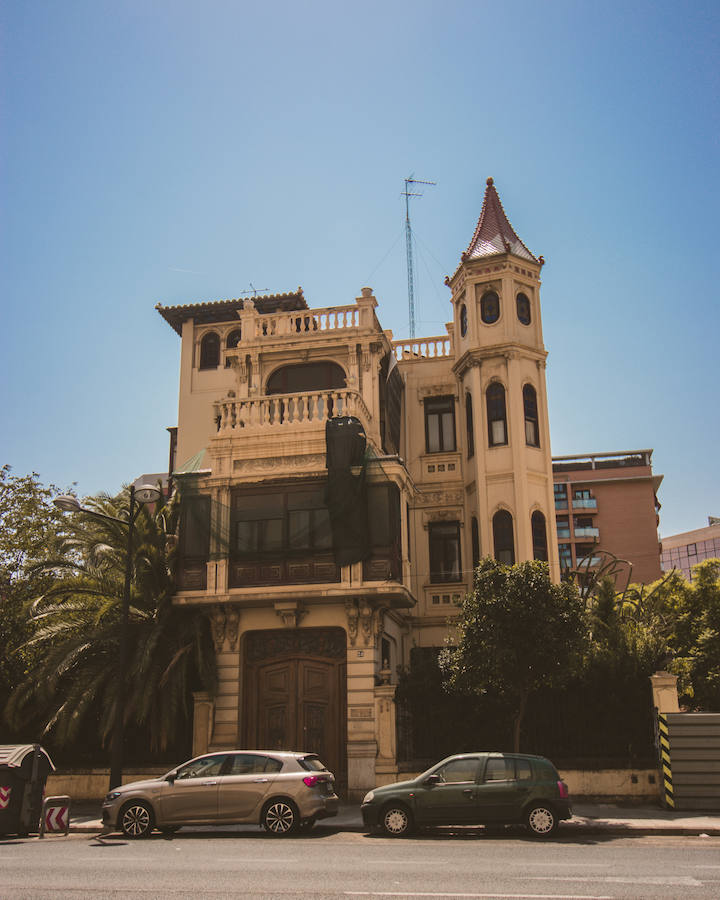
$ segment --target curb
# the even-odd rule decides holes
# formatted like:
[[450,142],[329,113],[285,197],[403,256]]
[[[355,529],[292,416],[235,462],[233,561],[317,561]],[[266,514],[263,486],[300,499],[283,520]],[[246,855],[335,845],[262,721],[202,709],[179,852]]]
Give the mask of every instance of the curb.
[[[568,821],[560,825],[556,837],[585,834],[623,836],[648,836],[657,835],[672,836],[720,836],[720,823],[716,826],[700,826],[674,825],[666,823],[659,823],[652,825],[638,823],[634,824],[601,823],[590,821]],[[115,831],[106,831],[99,820],[75,823],[70,822],[70,833],[100,834],[104,832],[108,834],[119,833]],[[315,831],[332,830],[337,832],[366,833],[367,829],[361,824],[332,824],[328,820],[324,823],[316,823]]]

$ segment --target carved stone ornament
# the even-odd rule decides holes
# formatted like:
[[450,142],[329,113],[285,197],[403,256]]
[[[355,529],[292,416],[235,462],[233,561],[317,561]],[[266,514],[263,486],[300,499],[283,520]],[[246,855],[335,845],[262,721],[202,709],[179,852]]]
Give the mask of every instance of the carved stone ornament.
[[224,646],[226,622],[226,615],[224,607],[219,605],[214,605],[209,613],[211,622],[212,634],[215,648],[218,653],[222,651]]
[[226,608],[226,634],[229,644],[231,650],[236,650],[238,645],[240,611],[236,605],[231,605]]
[[425,397],[436,396],[443,396],[450,395],[454,397],[457,397],[457,389],[455,384],[442,384],[438,385],[430,385],[418,387],[417,394],[419,400],[422,401]]
[[359,612],[356,601],[351,600],[347,600],[345,605],[348,627],[347,626],[349,643],[353,647],[356,645],[358,632]]
[[275,611],[285,627],[294,629],[299,627],[301,619],[306,615],[306,611],[299,601],[277,601],[274,605]]
[[253,459],[233,460],[233,468],[234,472],[260,472],[280,470],[284,472],[292,470],[325,468],[325,454],[299,454],[299,455],[279,457],[269,457]]
[[418,499],[417,506],[448,506],[454,504],[460,504],[464,501],[462,491],[433,491],[431,492],[423,492]]
[[377,647],[378,639],[381,631],[382,613],[383,608],[379,607],[374,609],[365,599],[347,600],[345,606],[348,625],[348,638],[351,647],[355,647],[360,639],[365,647]]
[[460,527],[464,527],[463,512],[462,508],[454,508],[454,509],[423,511],[423,529],[428,530],[430,524],[444,522],[458,522]]

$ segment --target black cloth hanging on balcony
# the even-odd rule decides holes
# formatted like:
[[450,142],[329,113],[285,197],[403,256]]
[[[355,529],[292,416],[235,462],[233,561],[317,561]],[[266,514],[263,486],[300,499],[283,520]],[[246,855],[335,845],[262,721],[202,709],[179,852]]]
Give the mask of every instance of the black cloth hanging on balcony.
[[[363,426],[357,418],[350,416],[331,417],[326,424],[326,462],[328,477],[325,501],[329,511],[332,533],[333,548],[337,565],[342,566],[361,561],[367,557],[369,552],[369,542],[367,513],[366,468],[365,461],[366,437]],[[352,467],[362,466],[360,474],[353,474]]]

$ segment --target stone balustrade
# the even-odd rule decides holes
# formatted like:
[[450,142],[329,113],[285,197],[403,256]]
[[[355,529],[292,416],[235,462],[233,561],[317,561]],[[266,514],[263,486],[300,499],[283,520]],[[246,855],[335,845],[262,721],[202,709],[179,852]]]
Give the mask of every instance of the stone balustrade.
[[282,394],[243,399],[229,398],[215,403],[215,420],[220,434],[243,428],[256,429],[287,429],[298,425],[311,423],[322,424],[331,416],[355,415],[367,427],[370,417],[369,412],[360,394],[353,390],[338,389],[318,392]]
[[451,356],[451,345],[449,336],[433,337],[393,341],[392,346],[398,360],[406,361],[415,359],[444,358]]
[[360,308],[356,305],[264,314],[253,319],[254,334],[248,336],[256,340],[317,332],[324,332],[358,327],[360,323]]

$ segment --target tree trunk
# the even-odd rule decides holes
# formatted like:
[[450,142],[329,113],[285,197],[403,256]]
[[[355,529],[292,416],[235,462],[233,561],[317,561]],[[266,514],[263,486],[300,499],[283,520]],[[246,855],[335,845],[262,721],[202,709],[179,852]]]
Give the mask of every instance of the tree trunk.
[[527,692],[523,692],[520,697],[514,723],[513,746],[513,752],[518,753],[520,750],[520,730],[523,719],[527,701]]

